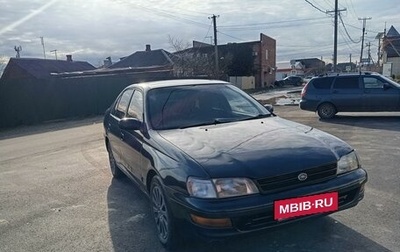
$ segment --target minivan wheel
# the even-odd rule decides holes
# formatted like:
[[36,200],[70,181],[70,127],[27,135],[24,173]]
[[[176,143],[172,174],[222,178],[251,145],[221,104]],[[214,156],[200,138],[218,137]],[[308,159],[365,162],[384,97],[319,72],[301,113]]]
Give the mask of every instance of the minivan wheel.
[[175,247],[177,243],[176,238],[177,237],[175,232],[174,221],[169,205],[168,201],[165,195],[165,193],[158,176],[154,176],[151,183],[150,195],[153,212],[154,217],[157,229],[159,239],[162,245],[166,248],[171,249]]
[[333,104],[329,103],[324,103],[320,105],[317,110],[318,114],[321,119],[329,119],[334,117],[337,112],[335,106]]
[[111,172],[114,178],[118,179],[124,176],[123,172],[120,169],[116,163],[115,159],[112,152],[111,148],[109,148],[108,151],[109,156],[109,160]]

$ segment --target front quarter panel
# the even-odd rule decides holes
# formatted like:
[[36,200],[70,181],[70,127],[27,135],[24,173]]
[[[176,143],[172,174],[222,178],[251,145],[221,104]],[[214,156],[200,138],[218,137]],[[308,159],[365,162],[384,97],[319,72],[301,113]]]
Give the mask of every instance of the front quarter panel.
[[162,179],[165,186],[185,194],[187,193],[186,186],[186,181],[188,176],[192,176],[202,178],[208,178],[209,176],[200,165],[191,158],[161,137],[155,132],[149,132],[150,139],[144,143],[143,148],[144,166],[146,174],[148,174],[152,171],[155,171]]

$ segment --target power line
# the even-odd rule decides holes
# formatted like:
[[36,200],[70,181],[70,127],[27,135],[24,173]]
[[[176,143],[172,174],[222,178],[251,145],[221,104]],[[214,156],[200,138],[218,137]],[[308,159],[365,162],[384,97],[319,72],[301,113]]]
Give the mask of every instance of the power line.
[[244,41],[245,40],[237,37],[235,37],[230,35],[222,32],[218,30],[217,32],[231,38],[236,39],[240,41]]
[[304,1],[307,2],[309,4],[314,8],[323,13],[326,14],[326,11],[324,11],[319,8],[309,1],[307,0]]
[[144,10],[153,14],[156,13],[161,16],[179,21],[181,22],[184,21],[184,23],[188,23],[204,28],[208,28],[208,26],[207,24],[198,22],[187,18],[181,17],[181,14],[179,14],[179,16],[172,14],[173,13],[169,11],[165,11],[154,8],[151,8],[138,4],[122,0],[119,0],[120,3],[133,6],[140,9]]
[[361,38],[360,41],[354,41],[349,34],[346,27],[344,22],[340,14],[339,13],[339,17],[343,27],[345,31],[345,32],[350,40],[352,42],[356,44],[359,44],[357,43],[361,42]]
[[269,22],[258,23],[254,23],[237,25],[223,25],[219,26],[220,28],[229,29],[234,29],[232,28],[239,29],[246,28],[256,26],[261,26],[277,24],[297,22],[311,21],[315,21],[325,19],[327,19],[327,17],[321,17],[319,18],[307,18],[301,19],[285,20]]

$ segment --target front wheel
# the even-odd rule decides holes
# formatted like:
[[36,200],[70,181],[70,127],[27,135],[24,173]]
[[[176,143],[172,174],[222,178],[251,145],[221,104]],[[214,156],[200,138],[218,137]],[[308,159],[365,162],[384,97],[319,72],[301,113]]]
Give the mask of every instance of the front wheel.
[[317,110],[318,114],[321,119],[329,119],[334,117],[337,112],[337,111],[334,105],[330,103],[324,103],[320,105]]
[[111,147],[108,148],[109,160],[111,172],[114,178],[118,179],[124,176],[123,172],[121,171],[116,162],[114,156],[112,152]]
[[166,197],[159,177],[156,176],[152,178],[150,194],[153,213],[158,233],[159,240],[163,246],[169,249],[174,248],[177,244],[174,224],[174,220]]

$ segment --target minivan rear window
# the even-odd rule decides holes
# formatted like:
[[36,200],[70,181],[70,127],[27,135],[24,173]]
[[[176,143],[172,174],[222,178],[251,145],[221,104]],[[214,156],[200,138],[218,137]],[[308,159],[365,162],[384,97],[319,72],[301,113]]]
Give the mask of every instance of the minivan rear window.
[[315,89],[330,89],[334,78],[328,77],[324,77],[326,78],[316,78],[312,80],[312,83]]
[[359,89],[359,78],[358,76],[356,77],[337,77],[334,84],[334,89]]

